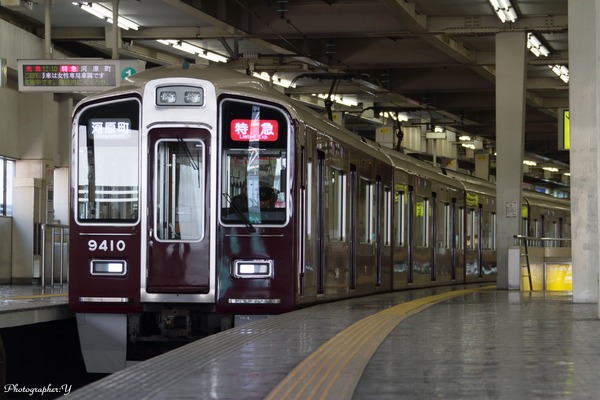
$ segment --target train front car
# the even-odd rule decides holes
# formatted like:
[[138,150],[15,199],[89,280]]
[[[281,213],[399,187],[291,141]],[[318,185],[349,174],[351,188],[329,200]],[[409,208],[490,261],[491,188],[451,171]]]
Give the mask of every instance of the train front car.
[[218,278],[217,312],[235,315],[237,324],[256,315],[275,314],[290,310],[294,307],[295,295],[295,270],[296,251],[292,213],[292,181],[294,157],[291,148],[293,144],[292,123],[287,111],[275,104],[243,97],[223,96],[219,102],[220,125],[218,191],[219,203],[217,241]]
[[258,82],[235,72],[205,68],[176,69],[169,67],[146,71],[133,77],[130,85],[85,99],[76,108],[73,121],[71,175],[71,239],[69,300],[71,309],[76,312],[82,350],[88,372],[111,372],[124,368],[129,360],[145,357],[144,352],[169,341],[181,343],[231,326],[234,314],[276,314],[291,309],[294,304],[294,264],[291,183],[291,120],[285,109],[257,99],[266,88]]

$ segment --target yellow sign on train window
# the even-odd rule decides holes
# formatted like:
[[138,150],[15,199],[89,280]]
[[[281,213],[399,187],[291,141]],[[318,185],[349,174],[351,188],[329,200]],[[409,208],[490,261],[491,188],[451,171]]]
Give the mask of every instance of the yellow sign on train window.
[[399,203],[399,194],[401,191],[404,195],[405,203],[409,202],[408,201],[408,185],[395,183],[397,184],[394,185],[395,191],[394,199],[395,203]]
[[425,213],[425,202],[423,201],[419,201],[421,202],[416,202],[415,207],[415,216],[418,217],[424,217]]
[[467,206],[474,207],[478,206],[479,202],[478,193],[468,192],[466,194],[466,200]]

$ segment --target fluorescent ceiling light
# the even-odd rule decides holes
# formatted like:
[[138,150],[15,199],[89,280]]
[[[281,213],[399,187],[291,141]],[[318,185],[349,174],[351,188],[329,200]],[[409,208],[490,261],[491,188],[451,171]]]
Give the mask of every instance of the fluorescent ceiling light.
[[543,170],[551,172],[559,172],[559,169],[555,167],[546,166],[541,168],[543,169]]
[[569,81],[569,71],[567,67],[563,65],[557,65],[550,65],[548,66],[563,82],[568,83]]
[[[77,2],[73,2],[72,4],[91,14],[112,24],[113,22],[113,11],[97,3]],[[130,29],[137,30],[139,29],[139,25],[132,21],[126,18],[119,15],[118,18],[118,25],[121,29],[128,30]]]
[[156,41],[165,45],[167,45],[177,49],[197,56],[211,61],[224,63],[228,61],[228,58],[201,48],[190,43],[178,40],[164,40],[160,39]]
[[470,141],[471,139],[471,137],[467,135],[463,135],[459,137],[459,140],[462,141]]
[[262,73],[254,72],[252,74],[253,76],[268,82],[272,82],[275,86],[276,85],[286,88],[291,88],[289,87],[295,88],[297,84],[292,84],[292,81],[285,79],[281,78],[277,78],[274,74],[272,78],[271,77],[268,73],[263,71]]
[[[346,98],[344,98],[338,95],[335,95],[331,97],[333,101],[339,104],[349,106],[357,106],[359,102]],[[317,94],[316,96],[322,99],[327,99],[329,95],[325,94]]]
[[547,57],[550,53],[550,52],[539,40],[533,33],[528,33],[527,38],[527,47],[532,53],[538,57],[541,55]]
[[518,18],[513,6],[509,0],[488,0],[494,9],[498,17],[503,23],[507,21],[515,22]]
[[525,165],[534,167],[537,166],[537,163],[533,161],[527,160],[523,160],[523,164]]

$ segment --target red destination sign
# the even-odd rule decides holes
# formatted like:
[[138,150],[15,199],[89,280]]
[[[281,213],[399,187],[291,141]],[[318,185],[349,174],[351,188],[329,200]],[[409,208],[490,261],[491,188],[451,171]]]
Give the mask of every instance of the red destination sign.
[[231,121],[230,132],[231,139],[235,141],[276,141],[278,138],[278,124],[277,120],[264,120],[242,119],[235,119]]

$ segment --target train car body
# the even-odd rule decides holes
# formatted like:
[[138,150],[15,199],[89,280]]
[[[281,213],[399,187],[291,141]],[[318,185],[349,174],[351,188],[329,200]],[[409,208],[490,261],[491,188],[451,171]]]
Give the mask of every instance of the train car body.
[[86,98],[75,108],[72,126],[71,169],[71,224],[69,304],[77,316],[83,355],[89,372],[111,372],[125,367],[128,360],[135,360],[147,343],[185,342],[259,316],[277,314],[315,303],[400,289],[467,282],[496,281],[494,190],[447,176],[430,166],[354,135],[273,89],[264,82],[230,70],[196,66],[155,68],[132,76],[119,88]]

